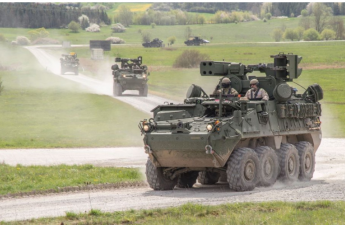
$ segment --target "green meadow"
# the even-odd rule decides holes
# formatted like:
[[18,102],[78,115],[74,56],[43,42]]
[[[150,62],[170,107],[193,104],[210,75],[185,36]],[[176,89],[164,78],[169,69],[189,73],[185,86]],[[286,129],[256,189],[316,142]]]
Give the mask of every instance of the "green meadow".
[[214,206],[210,206],[188,203],[178,207],[174,207],[145,210],[131,210],[120,212],[104,212],[98,209],[93,209],[88,212],[83,213],[67,212],[62,217],[33,219],[24,221],[6,222],[0,222],[1,225],[5,225],[18,224],[22,225],[35,224],[44,224],[48,225],[59,224],[87,224],[100,225],[123,224],[157,225],[164,224],[173,225],[208,224],[221,225],[226,224],[230,225],[245,224],[251,224],[284,225],[297,224],[306,225],[313,224],[317,225],[332,224],[344,224],[345,202],[315,201],[317,202],[278,202],[256,203],[241,203],[225,204]]

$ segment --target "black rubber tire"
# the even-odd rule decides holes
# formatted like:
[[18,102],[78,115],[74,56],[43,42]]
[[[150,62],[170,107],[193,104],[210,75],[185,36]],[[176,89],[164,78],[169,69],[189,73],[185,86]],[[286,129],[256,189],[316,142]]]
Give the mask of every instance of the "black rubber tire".
[[298,180],[300,166],[300,162],[298,152],[296,148],[293,144],[286,143],[282,143],[281,146],[280,150],[278,152],[279,163],[280,169],[280,173],[278,179],[283,181],[286,182],[293,182]]
[[147,97],[148,91],[148,84],[145,84],[143,88],[143,91],[142,96]]
[[198,176],[198,172],[196,171],[189,171],[191,172],[184,173],[179,176],[177,183],[177,187],[182,188],[192,188],[195,183]]
[[219,179],[220,175],[220,174],[216,172],[202,171],[198,173],[198,182],[205,185],[211,185],[217,183]]
[[273,185],[276,181],[280,171],[278,157],[276,153],[271,147],[267,146],[261,146],[255,149],[255,151],[259,157],[261,168],[261,172],[260,181],[257,186],[269,186]]
[[315,169],[315,154],[314,149],[311,143],[304,141],[300,141],[302,142],[299,142],[295,145],[299,155],[300,161],[300,171],[298,179],[302,181],[309,181],[312,179]]
[[220,177],[218,181],[219,182],[223,183],[227,183],[227,176],[226,171],[222,171],[224,172],[220,172]]
[[154,166],[150,159],[148,159],[146,165],[146,173],[147,181],[150,187],[155,190],[173,190],[175,186],[177,183],[177,178],[173,180],[171,180],[167,178],[163,175],[163,168],[158,167],[158,168]]
[[254,189],[259,182],[260,178],[261,170],[260,161],[257,155],[254,150],[249,148],[244,147],[242,148],[235,149],[231,155],[227,164],[227,180],[229,184],[230,189],[237,191],[250,191]]

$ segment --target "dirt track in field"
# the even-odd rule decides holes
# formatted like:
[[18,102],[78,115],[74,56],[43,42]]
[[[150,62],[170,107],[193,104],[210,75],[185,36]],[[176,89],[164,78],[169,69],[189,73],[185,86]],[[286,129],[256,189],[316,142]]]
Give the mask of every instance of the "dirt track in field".
[[[18,220],[42,217],[61,216],[67,211],[72,211],[77,213],[97,209],[108,212],[135,209],[145,209],[161,207],[177,206],[189,202],[212,205],[216,204],[240,202],[281,201],[314,201],[318,200],[345,201],[345,139],[323,139],[320,147],[316,154],[316,168],[312,182],[298,182],[288,185],[278,182],[270,188],[259,187],[249,192],[234,192],[229,189],[226,183],[214,185],[203,185],[197,184],[191,189],[175,189],[171,191],[154,191],[147,187],[142,187],[122,189],[92,190],[88,191],[74,192],[5,199],[0,200],[0,221]],[[51,165],[64,163],[69,164],[83,164],[88,163],[99,166],[139,167],[144,172],[144,167],[147,157],[144,153],[143,148],[136,148],[109,148],[87,149],[44,149],[0,150],[0,162],[12,165],[20,164],[27,165]],[[146,104],[161,104],[165,100],[151,95],[147,98],[138,98],[130,96],[120,99],[135,98],[138,104],[146,100]],[[97,82],[91,80],[83,83],[92,90],[103,94],[107,92],[111,96],[111,89],[95,85]],[[43,62],[49,58],[42,49],[31,48],[30,51]],[[65,76],[73,77],[74,81],[82,83],[89,79],[80,78],[75,79],[76,76]],[[147,109],[140,109],[148,113]],[[91,86],[89,82],[94,82]],[[54,66],[52,70],[54,74]]]

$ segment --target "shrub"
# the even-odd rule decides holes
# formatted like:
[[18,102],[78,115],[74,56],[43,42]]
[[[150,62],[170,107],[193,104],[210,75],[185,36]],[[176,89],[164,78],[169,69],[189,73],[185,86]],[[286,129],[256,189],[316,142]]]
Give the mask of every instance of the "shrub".
[[267,22],[266,17],[265,19],[264,17],[263,22]]
[[29,45],[30,43],[30,41],[27,37],[23,36],[17,36],[16,39],[16,43],[19,45]]
[[198,67],[201,61],[209,60],[210,58],[209,56],[205,54],[201,54],[199,51],[195,50],[186,50],[179,56],[178,56],[173,65],[173,67],[178,68],[189,68]]
[[168,43],[171,45],[175,43],[176,39],[176,37],[174,36],[168,38]]
[[80,24],[76,23],[75,21],[71,21],[68,26],[68,30],[69,29],[74,33],[78,33],[80,28]]
[[300,26],[296,28],[295,31],[297,35],[297,39],[300,40],[303,38],[304,28]]
[[285,30],[284,34],[284,38],[286,39],[290,39],[292,42],[294,39],[298,39],[298,35],[295,30],[291,29],[293,28],[289,28]]
[[114,33],[120,33],[125,32],[126,28],[120,23],[116,23],[118,24],[114,24],[111,28]]
[[318,40],[320,39],[320,35],[319,34],[314,28],[311,28],[307,30],[303,33],[303,39],[306,41],[311,41]]
[[38,29],[28,31],[29,38],[32,42],[33,41],[39,38],[45,38],[49,37],[49,32],[43,27]]
[[275,29],[272,34],[273,37],[276,42],[278,42],[282,39],[283,35],[283,31],[280,29]]
[[156,24],[155,23],[151,23],[151,27],[154,28],[155,28]]
[[96,24],[92,24],[91,26],[85,29],[87,32],[100,32],[100,26]]
[[321,34],[321,38],[324,40],[334,40],[336,36],[336,32],[330,29],[326,29],[324,30],[323,30]]
[[126,42],[124,40],[118,37],[109,37],[105,40],[110,40],[111,42],[111,44],[123,44]]
[[266,13],[265,18],[269,20],[271,19],[272,15],[271,13]]
[[308,11],[306,9],[302,9],[304,10],[301,10],[301,14],[303,17],[307,17],[308,15]]

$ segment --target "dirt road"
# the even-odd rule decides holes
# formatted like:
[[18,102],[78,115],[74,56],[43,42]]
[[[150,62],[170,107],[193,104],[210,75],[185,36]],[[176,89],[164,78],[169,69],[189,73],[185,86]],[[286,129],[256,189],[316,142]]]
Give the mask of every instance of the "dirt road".
[[[91,191],[87,192],[55,194],[50,195],[0,200],[0,219],[5,221],[64,215],[66,211],[83,212],[93,209],[99,209],[103,211],[119,211],[131,209],[145,209],[161,207],[175,206],[190,202],[205,204],[217,204],[239,202],[278,201],[288,201],[345,200],[345,152],[342,148],[345,144],[345,139],[323,139],[321,145],[316,154],[316,170],[312,182],[299,182],[289,185],[278,182],[273,186],[268,188],[256,188],[252,191],[239,193],[230,191],[227,184],[208,185],[210,186],[196,184],[192,189],[176,189],[172,191],[152,191],[149,187],[130,189],[122,189]],[[26,165],[38,164],[43,165],[64,163],[69,164],[76,164],[91,163],[98,166],[130,166],[143,168],[146,161],[146,156],[141,148],[111,148],[107,149],[64,149],[58,150],[54,149],[44,150],[0,150],[0,160],[12,165],[19,163]]]

